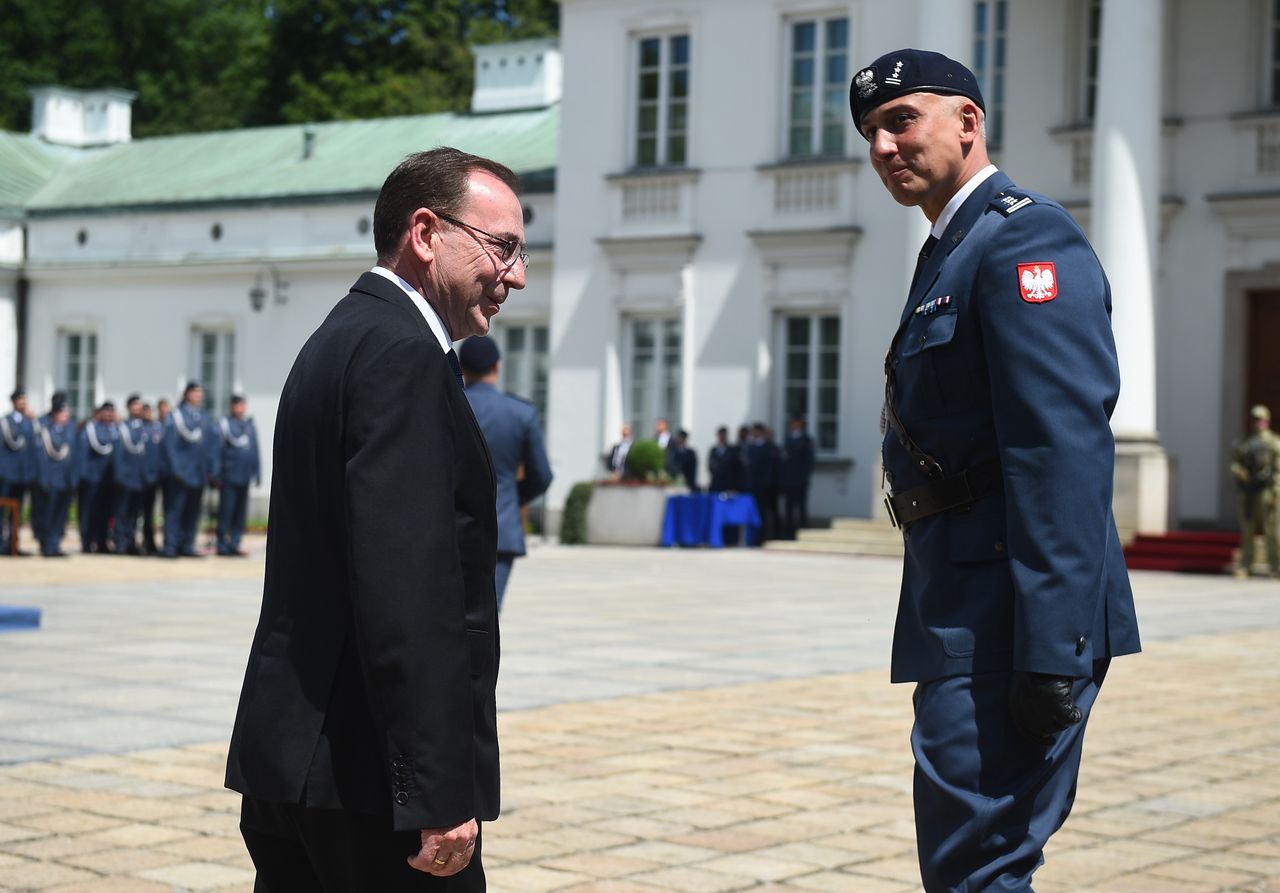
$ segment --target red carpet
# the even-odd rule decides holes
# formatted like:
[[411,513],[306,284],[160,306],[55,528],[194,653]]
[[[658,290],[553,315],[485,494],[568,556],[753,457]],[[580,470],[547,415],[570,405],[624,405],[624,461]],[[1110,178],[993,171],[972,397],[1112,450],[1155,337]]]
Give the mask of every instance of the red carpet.
[[1240,537],[1237,532],[1205,531],[1172,531],[1163,535],[1137,534],[1133,543],[1125,548],[1126,565],[1131,569],[1154,570],[1217,574],[1231,571],[1234,551],[1239,547]]

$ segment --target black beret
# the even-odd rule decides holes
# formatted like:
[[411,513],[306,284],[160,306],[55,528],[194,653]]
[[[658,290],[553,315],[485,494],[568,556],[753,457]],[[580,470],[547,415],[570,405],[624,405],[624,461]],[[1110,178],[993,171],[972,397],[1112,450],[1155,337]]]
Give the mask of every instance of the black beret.
[[474,373],[487,373],[495,366],[500,358],[500,352],[496,342],[486,336],[470,336],[462,343],[459,353],[460,366],[465,370]]
[[111,401],[105,401],[98,407],[99,411],[111,410],[114,411],[115,407],[114,403]]
[[183,393],[185,397],[191,390],[202,389],[201,383],[190,379],[185,386]]
[[18,399],[26,396],[26,391],[22,388],[18,388],[12,392],[10,399],[11,401],[15,401]]
[[55,413],[67,406],[67,398],[64,392],[58,391],[52,396],[51,403],[51,413]]
[[881,56],[854,76],[850,88],[850,108],[855,126],[863,136],[862,118],[869,111],[889,101],[908,94],[920,92],[966,96],[985,112],[985,105],[974,74],[962,64],[944,55],[934,52],[908,48]]
[[126,406],[132,405],[133,403],[141,401],[141,397],[139,393],[130,394],[126,400]]

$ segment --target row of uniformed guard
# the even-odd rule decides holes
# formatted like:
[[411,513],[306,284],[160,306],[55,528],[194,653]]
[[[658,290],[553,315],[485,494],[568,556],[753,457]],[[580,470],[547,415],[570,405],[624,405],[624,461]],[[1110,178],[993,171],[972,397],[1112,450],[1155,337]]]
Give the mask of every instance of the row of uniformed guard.
[[[249,483],[259,480],[260,466],[256,431],[243,397],[232,396],[228,414],[216,421],[202,410],[203,388],[190,381],[176,410],[164,399],[157,401],[156,412],[136,394],[127,398],[125,419],[117,420],[114,404],[106,402],[78,427],[71,418],[64,392],[55,392],[47,415],[34,418],[22,388],[11,394],[12,411],[0,417],[0,496],[13,501],[20,513],[24,498],[30,493],[32,530],[45,557],[63,556],[62,542],[73,496],[77,502],[81,548],[84,553],[157,554],[167,557],[196,556],[196,536],[205,485],[210,484],[219,491],[216,549],[218,555],[242,555],[240,544],[246,521]],[[0,553],[11,554],[11,538],[17,534],[8,511],[0,519]],[[154,526],[156,493],[163,498],[163,546],[157,548]]]

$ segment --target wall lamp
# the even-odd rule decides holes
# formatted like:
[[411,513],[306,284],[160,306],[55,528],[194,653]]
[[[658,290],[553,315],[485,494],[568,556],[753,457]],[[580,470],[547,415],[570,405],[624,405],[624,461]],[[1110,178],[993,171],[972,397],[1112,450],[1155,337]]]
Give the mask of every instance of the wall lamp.
[[260,312],[265,305],[268,295],[268,284],[274,304],[281,305],[286,304],[288,299],[287,290],[289,283],[281,278],[278,270],[274,264],[268,264],[264,269],[260,269],[255,277],[255,283],[248,292],[251,307],[254,312]]

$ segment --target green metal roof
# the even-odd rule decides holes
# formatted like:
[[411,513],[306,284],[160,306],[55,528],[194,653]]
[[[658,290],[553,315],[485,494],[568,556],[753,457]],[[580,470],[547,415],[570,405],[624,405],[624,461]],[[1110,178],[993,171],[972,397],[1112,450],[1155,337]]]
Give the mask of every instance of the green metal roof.
[[75,151],[49,145],[33,137],[0,131],[0,213],[20,214],[23,207],[34,194],[53,177],[58,168],[74,155]]
[[[150,138],[105,148],[72,152],[71,161],[34,171],[45,182],[24,200],[15,187],[16,201],[34,216],[216,203],[227,204],[301,200],[377,192],[389,171],[408,154],[444,144],[500,161],[522,175],[531,189],[551,178],[556,164],[559,120],[558,105],[536,110],[475,115],[453,113],[246,129]],[[29,138],[0,133],[0,199],[4,205],[7,179],[30,184],[33,174],[22,175],[29,166],[9,163],[8,143],[42,145]],[[315,132],[311,157],[303,158],[304,132],[309,127]]]

